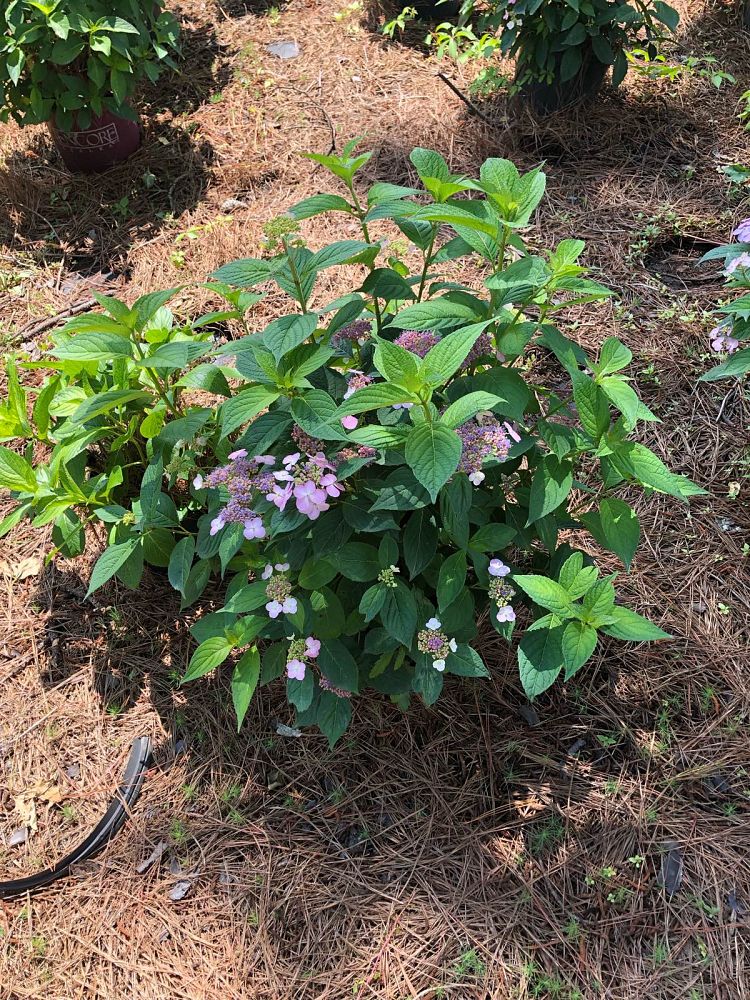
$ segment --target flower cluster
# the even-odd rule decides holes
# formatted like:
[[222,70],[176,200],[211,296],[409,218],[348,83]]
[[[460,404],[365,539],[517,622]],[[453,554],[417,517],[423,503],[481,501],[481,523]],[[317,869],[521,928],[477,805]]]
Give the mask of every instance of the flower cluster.
[[295,614],[298,606],[296,598],[292,596],[292,586],[285,574],[289,567],[288,563],[274,565],[267,564],[261,578],[267,580],[266,595],[269,599],[265,606],[270,618],[275,619],[281,614]]
[[395,344],[422,358],[426,356],[430,349],[438,343],[439,339],[433,331],[427,330],[423,331],[409,330],[404,330],[395,340]]
[[377,457],[377,450],[369,446],[360,446],[356,448],[348,447],[343,449],[336,453],[336,458],[339,462],[343,462],[357,458],[367,458],[369,459]]
[[510,602],[516,591],[502,579],[511,572],[510,568],[497,558],[493,558],[489,564],[488,571],[491,577],[488,594],[491,600],[495,602],[497,606],[496,620],[501,623],[515,621],[516,616]]
[[336,686],[324,676],[322,674],[319,679],[319,687],[323,690],[328,691],[340,698],[351,699],[351,694],[350,692]]
[[312,437],[295,424],[291,431],[291,437],[300,452],[309,455],[313,455],[324,450],[324,443],[320,440]]
[[310,636],[304,639],[291,639],[287,653],[286,672],[289,679],[301,681],[305,678],[307,663],[308,659],[315,659],[320,653],[321,641]]
[[440,672],[444,671],[446,664],[446,659],[449,654],[457,651],[457,643],[454,637],[449,639],[441,630],[442,624],[436,617],[432,617],[425,623],[425,627],[417,634],[417,646],[419,651],[431,657],[433,668]]
[[215,535],[229,523],[239,523],[244,525],[243,535],[247,539],[263,539],[267,534],[261,518],[252,508],[251,501],[254,495],[267,492],[273,486],[273,477],[264,467],[275,462],[273,456],[257,455],[250,462],[246,449],[238,449],[229,455],[229,463],[214,470],[205,478],[199,474],[192,482],[196,489],[225,487],[230,496],[229,502],[211,521],[210,534]]
[[731,276],[738,270],[743,271],[750,270],[750,252],[742,252],[731,260],[727,265],[724,272],[727,277]]
[[349,373],[350,377],[348,378],[347,387],[343,397],[344,399],[348,399],[354,392],[371,384],[373,378],[358,369],[351,369]]
[[501,353],[497,352],[491,336],[485,332],[480,335],[470,350],[462,366],[463,370],[471,367],[477,363],[482,357],[497,357],[499,361],[504,361],[505,357]]
[[333,334],[330,342],[332,347],[337,350],[349,343],[355,343],[361,346],[370,338],[372,330],[372,323],[366,320],[356,320],[342,327]]
[[328,461],[323,453],[319,452],[311,457],[307,455],[303,461],[300,452],[295,452],[282,458],[283,470],[272,473],[274,482],[265,498],[276,505],[279,510],[284,510],[290,500],[294,499],[297,510],[312,520],[316,520],[321,513],[329,509],[328,497],[338,498],[345,488],[336,480],[335,467]]
[[392,565],[380,571],[377,578],[380,583],[389,588],[395,589],[398,586],[394,575],[400,572],[399,567]]
[[481,423],[474,420],[469,421],[456,430],[462,442],[462,453],[459,465],[459,471],[466,472],[470,480],[476,487],[486,479],[481,467],[485,461],[493,458],[501,461],[505,459],[511,447],[511,439],[521,440],[508,423],[502,423],[493,417]]
[[718,325],[711,330],[709,335],[711,342],[711,347],[714,352],[719,353],[732,353],[738,349],[740,345],[739,340],[726,332],[730,325],[724,323]]

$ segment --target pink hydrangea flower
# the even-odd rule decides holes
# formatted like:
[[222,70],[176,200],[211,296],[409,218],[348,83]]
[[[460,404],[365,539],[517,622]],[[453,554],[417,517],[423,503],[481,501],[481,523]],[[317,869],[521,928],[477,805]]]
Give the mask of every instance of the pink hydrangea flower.
[[303,681],[306,673],[306,665],[302,660],[294,658],[286,664],[286,670],[288,678],[300,681]]
[[230,453],[228,457],[230,461],[236,461],[237,459],[246,458],[248,454],[247,449],[241,448]]
[[347,430],[352,430],[358,426],[358,420],[356,416],[348,415],[341,418],[341,423],[343,427]]
[[488,571],[491,576],[498,577],[504,577],[510,573],[510,568],[497,558],[493,558],[489,564]]
[[501,623],[515,621],[516,617],[515,611],[513,609],[510,605],[503,605],[498,608],[496,615],[497,621]]
[[321,641],[312,637],[307,637],[305,641],[305,650],[307,655],[311,658],[317,657],[320,651],[321,645]]
[[732,235],[736,237],[739,242],[750,242],[750,218],[747,218],[739,223],[739,224],[733,231]]
[[266,534],[266,531],[261,518],[259,517],[255,517],[244,522],[243,536],[248,540],[265,538]]
[[283,602],[277,600],[273,600],[267,603],[265,607],[269,615],[272,619],[276,619],[281,614],[292,614],[296,613],[298,607],[296,598],[292,597],[286,597]]

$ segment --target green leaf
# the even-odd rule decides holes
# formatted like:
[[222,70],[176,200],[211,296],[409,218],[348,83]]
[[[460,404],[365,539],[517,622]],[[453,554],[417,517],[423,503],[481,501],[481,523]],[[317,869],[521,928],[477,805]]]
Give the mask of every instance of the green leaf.
[[404,454],[407,461],[417,479],[429,492],[434,503],[438,492],[456,470],[460,460],[462,449],[461,440],[453,430],[438,423],[425,421],[417,426],[411,431],[407,440]]
[[268,280],[271,276],[272,266],[268,261],[251,258],[247,258],[228,263],[211,274],[214,279],[236,287],[252,287]]
[[489,672],[478,652],[468,645],[459,643],[456,652],[449,655],[446,660],[446,669],[448,673],[466,677],[490,677]]
[[327,639],[322,642],[317,663],[323,675],[336,687],[351,693],[357,693],[359,689],[359,670],[356,662],[343,643],[335,639]]
[[235,666],[232,677],[231,688],[233,703],[237,719],[237,728],[239,732],[260,677],[260,657],[257,647],[253,646],[245,652]]
[[321,731],[328,739],[329,747],[332,749],[347,729],[351,719],[352,711],[349,699],[340,697],[329,691],[320,691],[317,715],[317,723]]
[[180,610],[183,610],[193,604],[201,595],[205,589],[211,576],[212,568],[210,559],[200,559],[192,568],[185,583],[182,593],[182,599],[180,605]]
[[398,580],[395,588],[389,587],[385,588],[387,592],[380,614],[381,621],[388,632],[399,642],[405,646],[410,647],[417,624],[417,608],[415,598],[410,588]]
[[67,558],[71,558],[82,554],[85,548],[85,536],[84,527],[79,517],[74,510],[69,509],[62,512],[56,519],[53,526],[52,538],[53,542]]
[[616,498],[609,498],[602,501],[599,512],[590,512],[580,516],[581,521],[599,543],[619,557],[628,570],[640,540],[640,524],[635,512],[624,502]]
[[421,653],[416,660],[416,667],[412,683],[413,690],[421,697],[425,705],[430,706],[437,701],[443,689],[444,681],[443,672],[439,671],[433,667],[431,659]]
[[163,477],[163,463],[160,455],[150,462],[145,471],[142,479],[139,496],[141,509],[141,522],[144,527],[149,526],[152,522],[157,510]]
[[518,651],[518,658],[521,682],[528,697],[533,699],[551,686],[558,676],[563,667],[564,661],[562,649],[562,640],[563,628],[553,616],[545,616],[530,627],[523,636]]
[[750,348],[745,348],[730,356],[727,360],[700,376],[699,381],[705,382],[709,382],[731,377],[740,377],[750,372]]
[[569,593],[558,583],[542,575],[514,575],[513,580],[535,603],[560,616],[564,617],[571,613],[572,603]]
[[398,272],[391,268],[379,267],[369,273],[361,286],[360,291],[388,301],[401,301],[414,299],[416,295],[411,286]]
[[186,672],[182,679],[183,684],[205,675],[225,661],[233,649],[233,645],[223,636],[214,636],[201,643],[192,655]]
[[191,569],[195,551],[195,539],[191,534],[177,542],[171,554],[168,567],[168,575],[169,581],[173,588],[182,594]]
[[621,640],[641,642],[672,638],[670,634],[664,631],[639,614],[627,608],[616,605],[611,609],[611,616],[615,621],[601,627],[601,631],[608,635]]
[[303,275],[313,274],[321,270],[334,266],[352,262],[359,256],[365,252],[372,252],[376,245],[359,240],[342,240],[327,245],[313,254],[305,263],[302,271]]
[[374,365],[386,381],[403,385],[411,391],[419,385],[419,371],[420,361],[417,356],[397,344],[381,339],[377,339],[374,354]]
[[37,487],[36,478],[32,467],[24,458],[5,446],[0,445],[0,486],[10,490],[35,492]]
[[343,197],[333,194],[316,194],[297,203],[287,210],[289,215],[296,220],[302,220],[331,211],[340,211],[350,213],[352,209],[349,203]]
[[479,319],[479,307],[462,301],[455,301],[445,297],[441,297],[407,306],[392,318],[389,325],[402,330],[435,330],[439,331],[448,328],[453,328],[463,323]]
[[359,611],[364,618],[366,623],[371,621],[381,611],[384,604],[388,588],[383,583],[377,583],[372,586],[363,594],[358,607]]
[[495,552],[503,550],[516,536],[517,530],[508,524],[489,523],[480,527],[469,540],[469,548],[481,552]]
[[632,360],[632,353],[617,337],[610,337],[605,340],[601,348],[598,362],[594,367],[596,374],[600,376],[608,375],[621,370],[629,365]]
[[314,389],[305,393],[304,397],[295,397],[292,401],[291,406],[292,416],[299,427],[312,437],[327,441],[344,441],[348,440],[339,418],[336,403],[328,393],[319,389]]
[[260,385],[250,387],[243,390],[220,406],[219,411],[221,419],[221,437],[225,437],[244,424],[248,423],[263,410],[269,406],[279,397],[279,393]]
[[621,442],[613,452],[609,459],[621,475],[634,478],[643,485],[681,500],[685,500],[692,495],[698,495],[707,493],[685,477],[673,474],[655,454],[645,446],[635,442]]
[[248,613],[254,611],[269,601],[266,593],[267,583],[261,579],[245,585],[231,595],[227,601],[223,610],[234,613]]
[[366,582],[377,578],[381,568],[377,549],[373,546],[360,542],[348,542],[335,553],[334,559],[337,570],[347,579],[359,582]]
[[418,397],[412,393],[396,385],[388,383],[377,383],[356,390],[351,397],[343,402],[337,411],[337,417],[339,418],[385,407],[404,402],[418,402]]
[[385,427],[378,425],[371,425],[352,430],[348,435],[348,439],[356,443],[382,450],[402,446],[408,433],[408,428],[399,426]]
[[590,588],[583,598],[583,606],[587,622],[596,627],[607,624],[611,621],[615,599],[615,591],[611,580],[604,579],[599,581]]
[[397,467],[386,479],[383,485],[378,491],[378,498],[369,510],[373,512],[380,510],[415,510],[428,504],[431,499],[423,487],[418,483],[410,470],[405,467]]
[[131,341],[120,335],[113,333],[80,333],[66,342],[52,348],[50,352],[53,356],[63,360],[90,361],[110,361],[117,357],[128,358],[132,357],[133,347]]
[[403,544],[404,558],[412,580],[433,560],[437,550],[438,531],[432,520],[432,511],[425,509],[420,509],[410,516],[403,533]]
[[474,499],[472,486],[466,474],[460,473],[452,478],[440,492],[440,511],[444,528],[453,542],[458,546],[464,549],[467,545],[469,536],[469,515]]
[[573,484],[573,466],[570,461],[558,459],[555,455],[546,455],[539,464],[533,476],[530,494],[528,519],[527,526],[540,519],[558,508],[567,499]]
[[423,361],[423,368],[432,384],[441,384],[447,382],[463,364],[473,346],[488,324],[484,322],[471,325],[447,335],[429,350]]
[[313,670],[307,669],[301,681],[291,678],[287,678],[287,699],[290,704],[294,705],[299,712],[303,712],[307,710],[313,702],[315,694],[315,686]]
[[584,429],[597,443],[610,426],[610,416],[608,403],[603,390],[589,377],[576,371],[573,376],[573,395],[580,419]]
[[625,419],[626,426],[631,430],[638,421],[642,405],[638,396],[631,386],[621,378],[616,376],[607,376],[600,379],[600,384],[606,395],[613,404],[622,414]]
[[314,557],[307,560],[300,571],[298,578],[299,585],[308,591],[316,590],[328,584],[339,572],[339,568],[325,558]]
[[121,543],[109,546],[102,554],[97,561],[92,572],[86,597],[87,598],[117,573],[139,546],[140,541],[139,537],[132,537]]
[[92,396],[81,403],[70,416],[70,423],[84,423],[101,415],[126,404],[135,404],[140,408],[153,402],[153,398],[150,394],[140,390],[130,389],[132,390],[109,390]]
[[449,606],[458,596],[464,586],[467,568],[466,557],[464,550],[459,550],[443,561],[440,568],[437,589],[437,599],[440,610]]
[[573,620],[566,623],[563,630],[561,642],[566,681],[576,673],[592,655],[597,643],[597,633],[595,628],[582,622]]
[[272,353],[277,362],[289,352],[303,343],[311,336],[317,326],[317,315],[312,313],[306,313],[282,317],[272,322],[263,333],[263,343]]
[[441,422],[454,429],[461,426],[479,412],[485,410],[490,410],[496,405],[502,402],[502,398],[491,393],[483,391],[473,391],[459,398],[448,407],[442,415]]
[[580,47],[576,46],[564,50],[560,66],[560,78],[562,82],[566,82],[574,77],[580,69],[582,64],[582,52]]

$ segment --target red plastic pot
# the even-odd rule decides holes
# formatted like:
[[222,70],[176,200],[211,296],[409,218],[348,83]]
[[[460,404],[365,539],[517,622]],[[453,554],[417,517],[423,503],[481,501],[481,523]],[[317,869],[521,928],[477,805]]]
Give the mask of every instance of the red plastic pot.
[[90,173],[102,172],[117,163],[125,160],[140,147],[142,132],[140,123],[105,111],[100,117],[93,116],[88,127],[79,128],[75,119],[71,131],[60,131],[53,120],[48,124],[54,143],[67,167],[73,172]]

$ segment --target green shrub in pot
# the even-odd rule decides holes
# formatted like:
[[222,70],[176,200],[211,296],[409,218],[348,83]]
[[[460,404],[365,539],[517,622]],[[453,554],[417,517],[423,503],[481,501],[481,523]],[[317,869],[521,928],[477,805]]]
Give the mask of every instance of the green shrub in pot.
[[165,68],[173,68],[179,29],[174,17],[163,9],[162,0],[118,0],[114,14],[113,5],[99,0],[51,0],[47,3],[34,0],[11,0],[2,16],[4,30],[0,36],[0,120],[13,119],[21,125],[51,123],[59,133],[84,132],[109,113],[117,119],[138,121],[130,100],[143,78],[155,82]]

